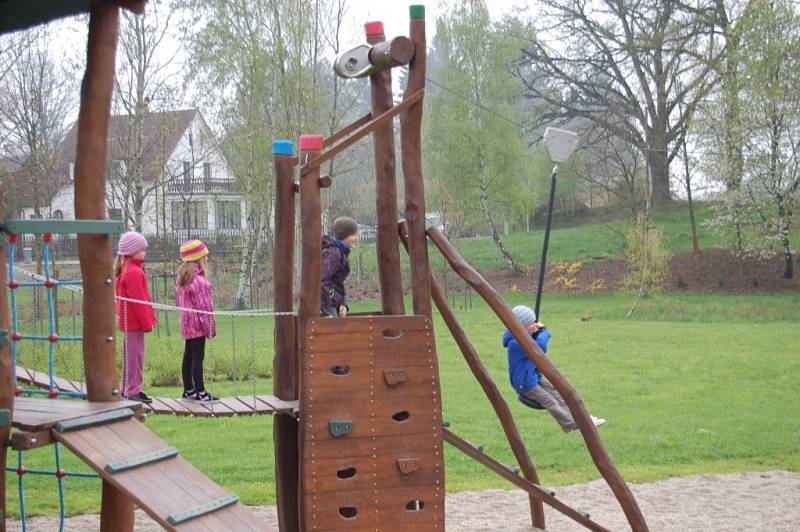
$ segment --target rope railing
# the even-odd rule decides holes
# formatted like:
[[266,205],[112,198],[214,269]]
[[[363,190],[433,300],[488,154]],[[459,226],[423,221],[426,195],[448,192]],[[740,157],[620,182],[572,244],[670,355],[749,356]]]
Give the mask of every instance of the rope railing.
[[[272,316],[288,316],[298,314],[294,311],[275,311],[271,309],[229,310],[220,310],[208,311],[167,304],[115,295],[115,300],[126,302],[151,306],[156,310],[160,310],[174,312],[190,312],[200,314],[218,316],[234,316],[249,317]],[[80,285],[55,279],[49,279],[39,274],[15,267],[15,272],[37,280],[36,286],[46,286],[46,283],[52,283],[53,286],[62,286],[66,289],[82,293],[84,289]],[[26,283],[27,286],[31,286],[31,283]],[[22,282],[18,284],[22,287]]]

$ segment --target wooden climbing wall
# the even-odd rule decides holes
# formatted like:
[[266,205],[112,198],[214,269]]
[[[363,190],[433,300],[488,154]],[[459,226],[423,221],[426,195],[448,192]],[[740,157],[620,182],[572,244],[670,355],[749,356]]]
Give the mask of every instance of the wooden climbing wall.
[[424,316],[372,316],[341,319],[312,319],[306,330],[306,354],[302,357],[305,382],[300,401],[301,439],[303,443],[303,489],[305,496],[305,523],[308,530],[362,530],[389,529],[444,530],[444,472],[440,384],[432,323]]

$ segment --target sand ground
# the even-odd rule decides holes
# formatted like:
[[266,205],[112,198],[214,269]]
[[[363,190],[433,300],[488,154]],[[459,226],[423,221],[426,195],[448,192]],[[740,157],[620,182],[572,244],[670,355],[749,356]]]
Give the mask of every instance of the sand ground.
[[[753,473],[693,476],[632,485],[632,490],[652,531],[785,531],[800,532],[800,475],[783,471],[772,471],[761,473]],[[446,503],[446,529],[453,531],[514,531],[531,530],[527,495],[521,491],[487,490],[447,495]],[[604,481],[593,481],[586,484],[567,486],[555,489],[558,498],[581,511],[590,513],[593,520],[612,530],[627,530],[627,521]],[[99,529],[99,515],[83,515],[67,518],[65,530],[85,532]],[[585,529],[545,505],[548,530],[568,531]],[[30,519],[26,529],[33,532],[58,530],[58,517],[47,516]],[[278,529],[275,507],[256,507],[255,510],[265,523],[265,531]],[[137,510],[137,531],[148,532],[162,530],[142,512]],[[8,520],[8,531],[21,531],[19,521]]]

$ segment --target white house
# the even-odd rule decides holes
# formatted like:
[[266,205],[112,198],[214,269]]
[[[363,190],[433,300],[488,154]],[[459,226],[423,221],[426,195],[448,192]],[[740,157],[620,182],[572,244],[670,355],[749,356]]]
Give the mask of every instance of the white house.
[[[239,234],[246,223],[247,203],[239,191],[213,134],[198,109],[176,111],[148,112],[141,121],[141,134],[137,139],[135,122],[130,115],[113,116],[110,121],[107,176],[108,217],[125,221],[129,229],[136,225],[135,197],[142,198],[141,219],[142,232],[149,235],[172,234],[179,238],[201,236],[209,232]],[[66,137],[59,152],[56,182],[64,183],[55,193],[43,217],[74,219],[74,167],[77,137],[77,122]],[[142,173],[141,186],[137,186],[130,154],[136,152],[130,147],[140,139],[142,146]],[[27,219],[33,216],[33,208],[24,208],[21,214]]]

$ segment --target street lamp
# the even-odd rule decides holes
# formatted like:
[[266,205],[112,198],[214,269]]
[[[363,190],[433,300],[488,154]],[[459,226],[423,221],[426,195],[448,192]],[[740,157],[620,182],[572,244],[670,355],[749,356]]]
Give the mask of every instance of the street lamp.
[[577,147],[579,138],[576,133],[566,130],[548,127],[545,131],[543,140],[547,153],[553,164],[546,222],[540,265],[535,306],[535,311],[538,321],[540,318],[540,309],[549,240],[556,185],[558,165],[568,160]]

